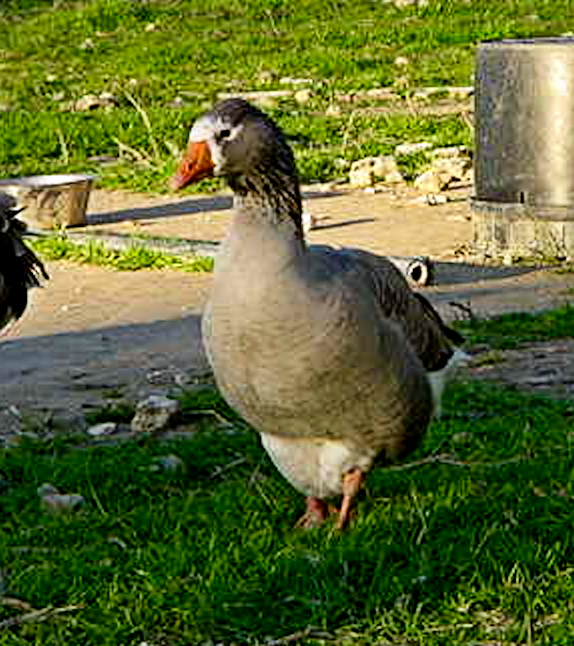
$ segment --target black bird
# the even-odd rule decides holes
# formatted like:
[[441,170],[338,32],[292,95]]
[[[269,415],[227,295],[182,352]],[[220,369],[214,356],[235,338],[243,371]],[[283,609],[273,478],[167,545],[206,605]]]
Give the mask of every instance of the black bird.
[[23,240],[26,229],[26,225],[16,217],[19,212],[15,207],[16,202],[12,196],[0,192],[0,330],[12,321],[21,317],[27,307],[29,288],[40,286],[41,278],[48,279],[48,275],[42,263],[37,257],[26,245]]

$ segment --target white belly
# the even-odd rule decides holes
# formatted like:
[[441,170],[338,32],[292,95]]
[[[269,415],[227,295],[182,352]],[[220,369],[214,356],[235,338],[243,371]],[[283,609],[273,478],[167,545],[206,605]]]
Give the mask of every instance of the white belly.
[[283,476],[298,490],[308,496],[323,498],[340,495],[342,491],[343,475],[356,467],[365,473],[369,470],[376,455],[364,449],[360,450],[341,441],[315,438],[297,438],[261,433],[262,443],[274,463]]

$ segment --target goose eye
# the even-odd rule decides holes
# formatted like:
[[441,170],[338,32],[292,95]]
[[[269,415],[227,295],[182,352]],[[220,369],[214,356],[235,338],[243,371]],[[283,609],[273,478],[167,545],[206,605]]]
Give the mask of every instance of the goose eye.
[[231,133],[232,132],[228,129],[223,129],[219,134],[219,138],[222,139],[227,139],[230,137]]

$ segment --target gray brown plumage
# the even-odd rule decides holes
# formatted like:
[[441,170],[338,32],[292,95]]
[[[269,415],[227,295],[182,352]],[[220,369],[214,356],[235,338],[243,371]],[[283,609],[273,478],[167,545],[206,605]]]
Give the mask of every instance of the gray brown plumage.
[[213,286],[203,325],[205,344],[220,391],[233,407],[261,434],[263,444],[282,474],[309,499],[304,524],[312,524],[326,515],[325,497],[344,494],[339,526],[347,522],[348,508],[363,476],[375,462],[398,460],[417,446],[440,400],[440,378],[451,365],[460,337],[446,326],[427,300],[412,292],[401,274],[390,261],[361,250],[306,245],[301,224],[301,199],[293,155],[278,127],[264,114],[241,99],[223,101],[193,125],[188,151],[174,180],[177,188],[211,174],[224,176],[235,193],[235,216],[216,261]]
[[13,320],[20,318],[25,311],[28,301],[28,290],[33,287],[39,286],[41,277],[47,280],[48,276],[43,265],[33,252],[24,243],[23,238],[26,228],[24,223],[17,219],[18,210],[14,208],[15,200],[7,194],[0,193],[0,329]]

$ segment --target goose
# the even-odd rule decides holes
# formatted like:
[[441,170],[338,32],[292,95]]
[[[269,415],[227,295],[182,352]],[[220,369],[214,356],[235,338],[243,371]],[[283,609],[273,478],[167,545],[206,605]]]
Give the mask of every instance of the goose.
[[42,263],[30,249],[23,243],[23,235],[26,229],[25,224],[16,218],[19,211],[15,208],[16,200],[10,195],[0,192],[0,329],[21,317],[25,310],[28,302],[28,290],[33,287],[39,286],[41,278],[48,279],[47,273]]
[[[309,528],[321,524],[332,513],[338,514],[337,527],[347,526],[353,501],[374,464],[398,461],[416,448],[438,407],[445,378],[457,361],[463,340],[457,332],[448,328],[425,298],[412,291],[398,269],[389,260],[362,250],[307,245],[302,226],[302,202],[294,157],[282,131],[266,114],[241,98],[224,99],[194,122],[186,150],[171,183],[176,190],[210,176],[223,176],[234,193],[234,216],[216,259],[212,288],[202,320],[203,339],[218,388],[229,404],[261,435],[262,444],[279,471],[307,499],[306,510],[298,525]],[[332,498],[342,497],[339,511],[329,503]]]

